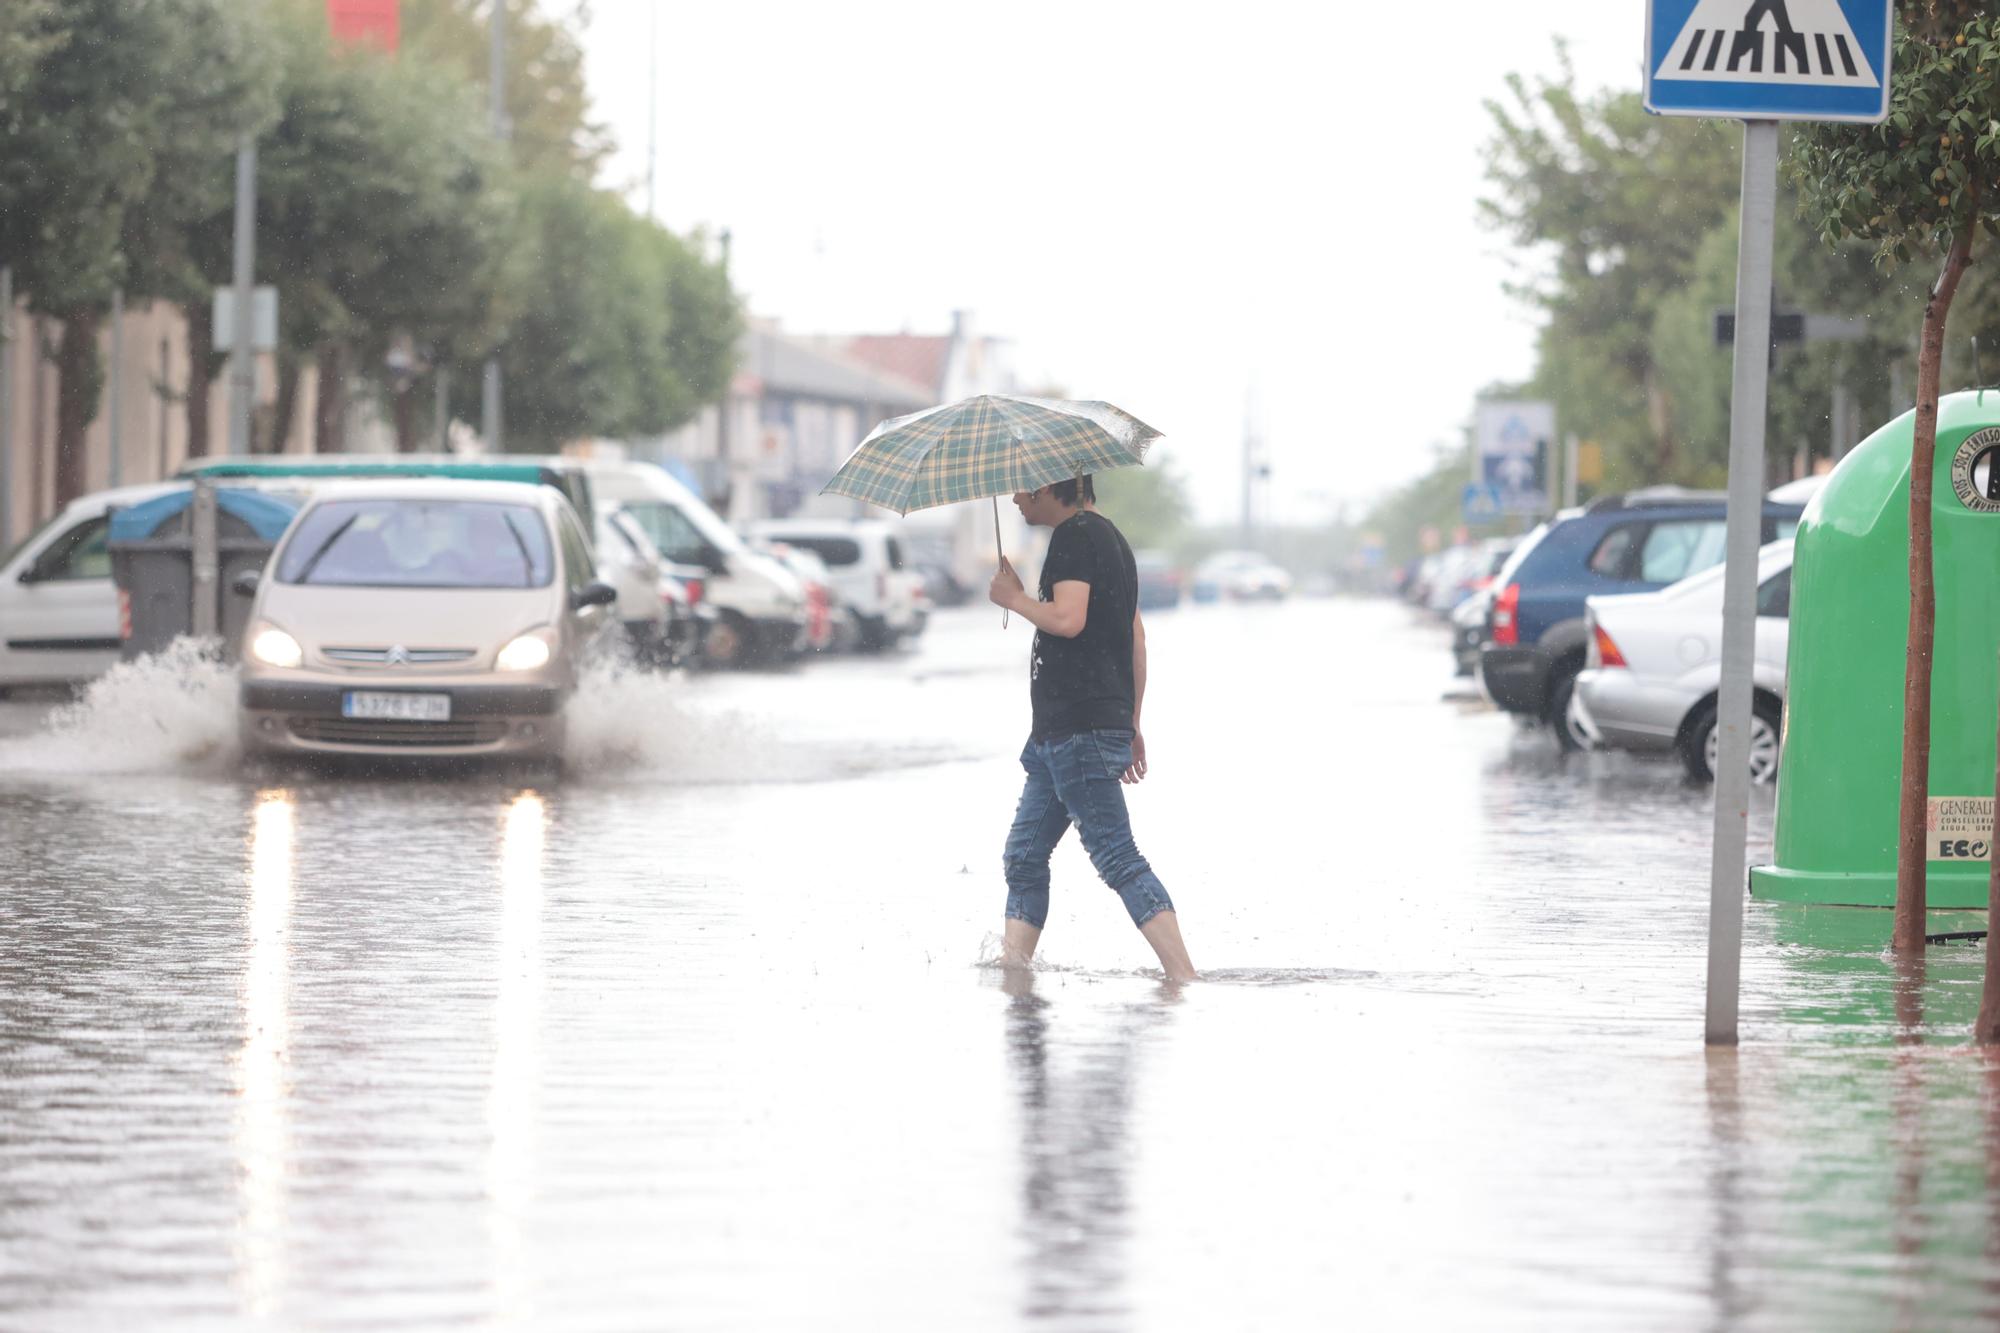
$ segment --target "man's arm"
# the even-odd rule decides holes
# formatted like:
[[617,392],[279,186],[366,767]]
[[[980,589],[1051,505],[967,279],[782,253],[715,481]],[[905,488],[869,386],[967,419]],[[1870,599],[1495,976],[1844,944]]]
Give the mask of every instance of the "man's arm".
[[1146,751],[1141,722],[1141,715],[1147,675],[1147,654],[1145,633],[1141,614],[1135,610],[1133,621],[1133,671],[1135,704],[1132,721],[1133,728],[1132,763],[1121,777],[1126,784],[1135,784],[1146,776],[1147,768]]
[[1009,562],[1003,560],[989,587],[989,600],[1005,609],[1021,615],[1038,629],[1058,637],[1073,638],[1082,633],[1087,620],[1090,584],[1080,580],[1062,580],[1053,585],[1051,602],[1043,602],[1029,595]]

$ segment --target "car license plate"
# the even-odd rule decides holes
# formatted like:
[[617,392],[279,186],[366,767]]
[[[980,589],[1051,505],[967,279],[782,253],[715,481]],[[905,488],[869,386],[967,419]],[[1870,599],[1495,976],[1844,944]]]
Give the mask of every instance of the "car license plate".
[[450,720],[451,702],[448,694],[362,691],[350,691],[343,694],[342,716],[353,719],[440,722]]

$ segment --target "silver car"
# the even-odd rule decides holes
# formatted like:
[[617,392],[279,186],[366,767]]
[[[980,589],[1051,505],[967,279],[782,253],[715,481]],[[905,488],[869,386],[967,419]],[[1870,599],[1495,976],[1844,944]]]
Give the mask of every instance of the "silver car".
[[584,656],[610,621],[617,591],[597,578],[591,549],[575,512],[557,490],[524,483],[424,479],[351,482],[320,487],[290,526],[261,575],[242,578],[234,591],[255,598],[243,644],[240,722],[245,751],[254,753],[549,757],[561,751],[564,705],[576,686]]
[[[1717,566],[1661,590],[1638,594],[1597,596],[1587,599],[1588,657],[1571,699],[1570,720],[1597,745],[1641,751],[1677,751],[1693,779],[1712,781],[1716,749],[1716,695],[1719,688],[1724,567]],[[1751,777],[1761,783],[1773,781],[1777,772],[1785,688],[1793,543],[1788,539],[1766,545],[1759,554],[1753,717],[1750,751]]]

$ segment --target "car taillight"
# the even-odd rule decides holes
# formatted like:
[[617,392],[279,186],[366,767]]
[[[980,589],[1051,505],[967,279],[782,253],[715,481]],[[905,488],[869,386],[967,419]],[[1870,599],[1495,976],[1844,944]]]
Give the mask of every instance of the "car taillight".
[[1517,621],[1520,587],[1519,583],[1509,583],[1494,601],[1492,616],[1492,638],[1496,645],[1513,646],[1519,643],[1519,630]]
[[130,640],[133,635],[131,601],[130,592],[122,588],[118,590],[120,640]]
[[683,580],[683,587],[689,606],[696,606],[702,601],[705,591],[704,581],[698,579]]
[[1593,651],[1599,666],[1609,668],[1625,668],[1627,664],[1616,644],[1600,624],[1593,623]]

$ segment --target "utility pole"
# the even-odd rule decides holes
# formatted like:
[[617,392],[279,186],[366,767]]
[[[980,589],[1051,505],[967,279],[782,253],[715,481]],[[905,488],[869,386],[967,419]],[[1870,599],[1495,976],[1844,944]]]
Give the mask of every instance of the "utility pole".
[[[495,139],[504,143],[509,137],[505,105],[506,15],[507,0],[492,0],[489,82],[490,128]],[[482,435],[489,451],[497,453],[503,449],[502,391],[502,369],[497,351],[485,363],[482,390]]]
[[11,265],[0,266],[0,551],[10,551],[13,546],[12,516],[13,512],[12,478],[14,453],[13,446],[13,345],[15,316]]
[[1258,459],[1259,447],[1255,417],[1255,390],[1254,385],[1246,394],[1241,465],[1242,469],[1241,522],[1242,545],[1246,548],[1252,547],[1255,525],[1255,487],[1259,464]]
[[242,135],[237,149],[232,302],[234,307],[230,367],[231,394],[228,452],[233,455],[248,455],[251,451],[251,426],[255,387],[255,366],[253,344],[253,289],[254,273],[256,144],[253,135]]
[[[731,369],[718,407],[717,430],[717,478],[711,485],[720,487],[723,496],[727,497],[732,487],[731,458],[731,422],[734,399],[734,376],[735,349],[731,349]],[[720,231],[720,264],[726,288],[729,284],[732,250],[732,231],[726,227]],[[723,516],[728,517],[726,499]]]
[[124,296],[122,286],[113,290],[110,321],[109,382],[107,431],[109,449],[107,485],[114,488],[122,484],[122,389],[123,369],[122,346],[123,340]]
[[649,57],[647,169],[646,174],[646,217],[650,222],[655,217],[655,184],[657,133],[657,95],[658,73],[657,30],[658,5],[656,0],[648,6],[649,20],[648,51]]

